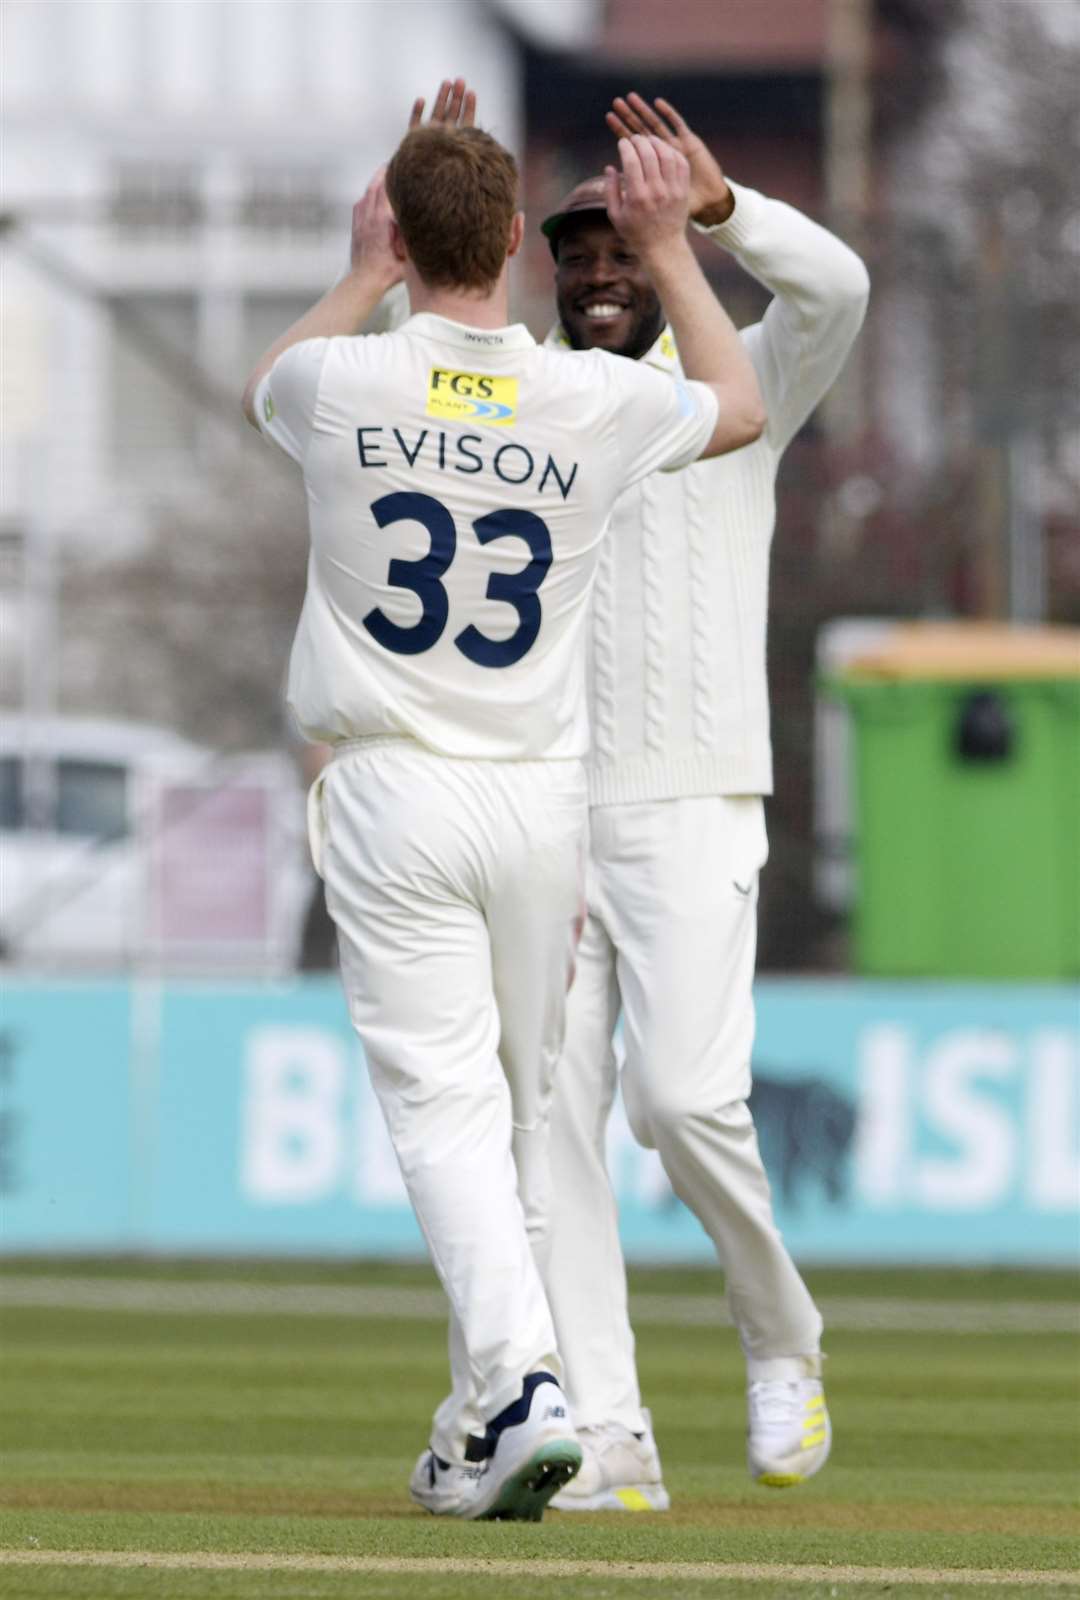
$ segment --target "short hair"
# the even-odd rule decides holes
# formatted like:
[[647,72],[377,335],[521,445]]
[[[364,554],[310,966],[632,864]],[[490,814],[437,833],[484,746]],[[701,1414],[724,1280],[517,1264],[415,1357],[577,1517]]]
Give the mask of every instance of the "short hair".
[[507,256],[510,228],[515,211],[518,174],[514,157],[489,134],[478,128],[428,125],[406,133],[386,172],[386,191],[410,257],[424,283],[433,286],[487,290],[497,281]]

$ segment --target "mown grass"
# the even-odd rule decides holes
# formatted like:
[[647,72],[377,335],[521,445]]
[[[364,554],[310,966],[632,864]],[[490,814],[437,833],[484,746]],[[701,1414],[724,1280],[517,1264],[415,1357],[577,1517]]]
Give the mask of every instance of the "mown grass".
[[[444,1331],[436,1322],[363,1318],[91,1312],[10,1308],[2,1316],[0,1546],[9,1550],[249,1552],[378,1557],[569,1559],[596,1561],[789,1563],[934,1568],[942,1575],[932,1586],[890,1582],[889,1596],[952,1594],[947,1573],[962,1568],[1059,1572],[1062,1580],[1038,1594],[1077,1593],[1066,1577],[1078,1565],[1076,1489],[1080,1452],[1080,1372],[1075,1341],[1059,1334],[831,1333],[828,1388],[836,1435],[833,1461],[818,1479],[785,1494],[758,1489],[744,1476],[742,1362],[730,1329],[647,1326],[638,1331],[643,1383],[654,1414],[675,1509],[666,1516],[547,1517],[539,1527],[466,1525],[430,1518],[410,1504],[404,1485],[446,1381]],[[515,1597],[538,1594],[538,1580],[505,1574],[200,1571],[0,1566],[0,1594],[26,1597],[300,1596]],[[818,1294],[1059,1302],[1075,1287],[1055,1274],[811,1273]],[[429,1285],[425,1268],[99,1262],[7,1262],[6,1271],[286,1282]],[[558,1579],[560,1597],[716,1594],[718,1580],[684,1577],[587,1576]],[[723,1580],[723,1596],[779,1597],[886,1592],[833,1580]],[[696,1271],[636,1273],[634,1287],[648,1293],[717,1292],[715,1276]],[[954,1592],[978,1600],[980,1587],[966,1584]]]
[[[933,1584],[897,1582],[893,1577],[851,1585],[830,1579],[823,1581],[711,1578],[607,1578],[593,1573],[580,1581],[564,1579],[539,1581],[538,1577],[497,1574],[354,1574],[261,1572],[172,1572],[150,1575],[143,1571],[42,1568],[18,1573],[18,1587],[0,1591],[19,1600],[146,1600],[146,1596],[168,1596],[170,1600],[356,1600],[477,1600],[537,1600],[544,1592],[571,1600],[742,1600],[870,1600],[887,1595],[888,1600],[999,1600],[1035,1592],[1041,1600],[1076,1600],[1077,1586],[1067,1582],[1040,1585],[1036,1592],[1017,1586],[1003,1588],[998,1582],[950,1584],[947,1578]],[[150,1582],[161,1582],[161,1588],[147,1588]]]

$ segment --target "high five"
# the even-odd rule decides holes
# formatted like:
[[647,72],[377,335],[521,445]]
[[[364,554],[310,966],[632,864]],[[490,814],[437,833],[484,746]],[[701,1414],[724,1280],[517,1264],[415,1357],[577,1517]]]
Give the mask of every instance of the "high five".
[[[604,182],[609,201],[673,303],[673,326],[700,354],[687,380],[677,381],[597,351],[580,358],[537,347],[524,327],[508,324],[507,266],[524,237],[512,156],[471,122],[475,105],[462,81],[442,85],[428,124],[418,101],[410,130],[354,211],[351,271],[259,360],[244,394],[245,414],[303,468],[312,534],[308,586],[290,664],[289,699],[304,733],[335,748],[313,797],[313,843],[339,933],[346,993],[413,1205],[450,1302],[453,1393],[413,1474],[412,1493],[433,1511],[465,1517],[535,1518],[581,1463],[541,1273],[547,1247],[550,1188],[547,1126],[582,905],[588,728],[579,658],[589,595],[616,497],[652,472],[739,447],[757,438],[764,420],[754,369],[685,242],[690,167],[678,150],[646,133],[624,138]],[[387,288],[404,280],[413,314],[396,333],[364,337],[358,331]]]

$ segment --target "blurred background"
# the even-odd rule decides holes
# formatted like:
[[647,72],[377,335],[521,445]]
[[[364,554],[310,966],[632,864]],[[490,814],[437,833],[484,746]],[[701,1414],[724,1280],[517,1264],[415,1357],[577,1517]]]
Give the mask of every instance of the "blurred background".
[[[413,96],[460,72],[479,89],[481,120],[519,156],[531,223],[608,157],[603,109],[629,88],[672,99],[734,177],[823,221],[864,255],[872,277],[871,313],[842,380],[788,450],[781,472],[769,626],[776,783],[762,896],[758,1117],[785,1228],[796,1247],[831,1258],[1073,1259],[1077,1249],[1077,977],[1080,967],[1080,239],[1080,12],[1066,0],[321,0],[6,0],[3,16],[3,470],[0,491],[0,944],[7,1019],[0,1034],[0,1175],[7,1246],[413,1250],[417,1246],[332,978],[295,976],[334,962],[304,841],[303,795],[311,764],[283,716],[283,675],[304,584],[307,528],[293,468],[245,426],[237,399],[253,360],[344,268],[351,204],[401,136]],[[617,1123],[612,1145],[630,1238],[644,1255],[696,1254],[700,1243],[652,1164]],[[551,258],[534,225],[514,285],[515,313],[540,338],[552,319]],[[719,251],[701,260],[740,325],[761,316],[765,293]],[[86,1127],[102,1130],[96,1165],[87,1151]]]

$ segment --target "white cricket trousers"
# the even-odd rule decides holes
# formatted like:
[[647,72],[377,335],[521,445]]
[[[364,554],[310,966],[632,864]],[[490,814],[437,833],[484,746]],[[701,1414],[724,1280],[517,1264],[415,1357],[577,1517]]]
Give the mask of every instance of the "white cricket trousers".
[[464,1457],[464,1433],[479,1428],[520,1395],[523,1376],[540,1365],[561,1376],[554,1331],[536,1259],[544,1253],[550,1198],[548,1127],[552,1080],[563,1037],[566,997],[581,920],[587,808],[583,769],[578,762],[497,762],[447,759],[405,739],[357,740],[339,748],[313,793],[315,851],[340,939],[342,974],[348,1002],[410,1198],[450,1304],[454,1393],[469,1394],[474,1406],[431,1437],[434,1448],[449,1460]]
[[673,1190],[701,1221],[725,1270],[729,1305],[749,1361],[818,1351],[822,1320],[774,1225],[769,1188],[748,1106],[755,1017],[752,997],[759,874],[768,854],[763,805],[758,797],[706,797],[592,808],[587,876],[588,914],[568,1006],[566,1041],[557,1074],[552,1119],[553,1213],[547,1284],[571,1406],[578,1427],[616,1421],[637,1432],[643,1425],[615,1203],[605,1163],[605,1128],[618,1081],[611,1040],[621,1002],[626,1047],[621,1086],[634,1137],[659,1153]]

